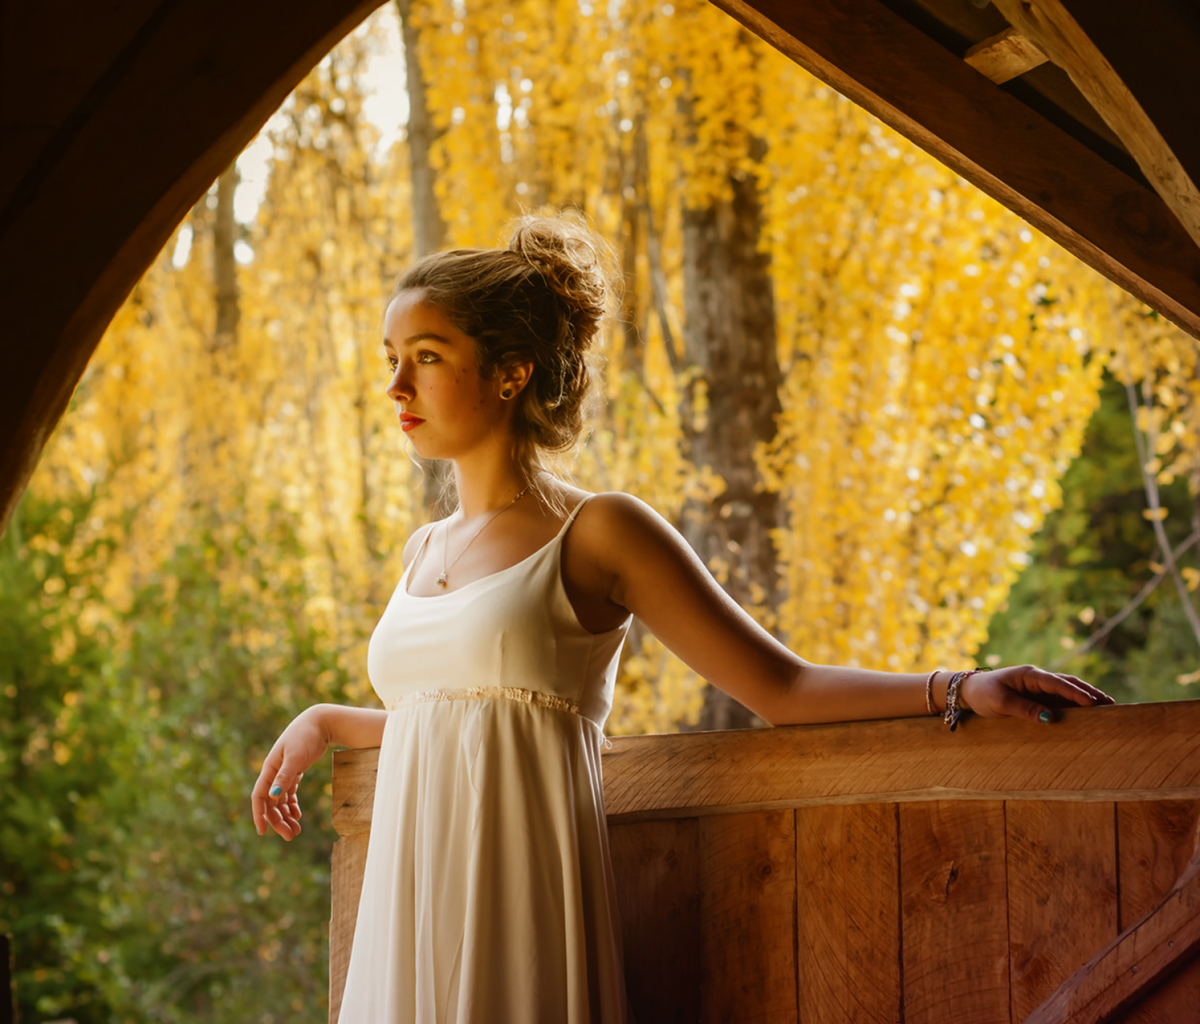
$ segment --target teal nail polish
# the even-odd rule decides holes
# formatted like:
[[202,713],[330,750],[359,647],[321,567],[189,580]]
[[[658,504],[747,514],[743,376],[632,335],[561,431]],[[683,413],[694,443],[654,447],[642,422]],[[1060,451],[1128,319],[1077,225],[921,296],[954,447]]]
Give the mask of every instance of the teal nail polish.
[[1038,720],[1043,723],[1048,723],[1052,720],[1052,716],[1050,710],[1042,710],[1038,716]]
[[273,785],[269,792],[269,796],[275,797],[281,795],[282,791],[280,785]]

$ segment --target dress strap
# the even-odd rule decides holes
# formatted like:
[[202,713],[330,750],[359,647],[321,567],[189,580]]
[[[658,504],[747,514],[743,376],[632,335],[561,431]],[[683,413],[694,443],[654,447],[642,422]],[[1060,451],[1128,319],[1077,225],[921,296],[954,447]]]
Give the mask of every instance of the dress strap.
[[580,510],[594,495],[592,494],[587,494],[579,501],[568,515],[555,538],[560,540],[565,534],[571,525]]
[[409,576],[425,550],[439,520],[428,524],[420,544],[405,568],[401,578],[404,580]]

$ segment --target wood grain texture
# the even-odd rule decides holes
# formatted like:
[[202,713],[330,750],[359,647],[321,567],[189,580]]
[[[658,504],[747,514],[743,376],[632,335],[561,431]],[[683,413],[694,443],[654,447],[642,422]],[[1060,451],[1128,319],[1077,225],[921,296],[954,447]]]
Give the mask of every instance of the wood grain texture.
[[700,1014],[699,826],[696,817],[619,825],[610,828],[610,845],[622,926],[627,991],[636,1020],[669,1024],[694,1024]]
[[965,62],[997,84],[1009,81],[1046,62],[1047,57],[1034,43],[1015,29],[1011,27],[969,48],[964,57]]
[[813,74],[853,100],[1082,259],[1192,334],[1200,338],[1200,251],[1160,197],[993,83],[877,0],[713,0],[721,8]]
[[338,1024],[341,1004],[349,961],[364,873],[368,841],[366,833],[342,838],[334,844],[331,868],[331,913],[329,933],[329,1024]]
[[[1200,814],[1200,801],[1164,801],[1117,805],[1120,864],[1121,921],[1132,923],[1153,910],[1169,893],[1187,866]],[[1163,979],[1155,988],[1140,999],[1122,1016],[1123,1024],[1194,1024],[1200,1004],[1200,956],[1193,956],[1189,962]]]
[[797,957],[800,1019],[806,1024],[872,1024],[901,1021],[900,920],[897,809],[894,804],[862,804],[858,805],[802,808],[796,811]]
[[[610,823],[774,808],[866,803],[992,799],[1124,800],[1200,799],[1200,704],[1200,700],[1067,711],[1052,727],[1018,720],[968,720],[954,735],[930,718],[767,729],[615,738],[602,760],[606,806]],[[342,836],[369,829],[377,750],[342,751],[334,754],[334,826]]]
[[1158,801],[1118,804],[1117,823],[1119,839],[1120,907],[1120,922],[1123,929],[1156,908],[1170,892],[1187,866],[1194,849],[1196,829],[1200,819],[1200,801]]
[[1010,1022],[1004,804],[996,800],[967,803],[950,802],[901,805],[899,812],[903,954],[904,1018],[906,1024],[1006,1024]]
[[1120,138],[1143,172],[1196,243],[1200,247],[1200,191],[1171,149],[1154,123],[1106,57],[1059,0],[992,0],[1006,19],[1069,75],[1076,86]]
[[701,1009],[699,1020],[708,1024],[797,1024],[795,973],[795,921],[796,899],[794,814],[788,810],[706,817],[699,820]]
[[1194,955],[1182,967],[1165,977],[1150,991],[1136,1001],[1120,1015],[1119,1024],[1195,1024],[1200,1013],[1200,955]]
[[954,734],[929,718],[725,732],[617,738],[602,760],[609,820],[725,812],[732,810],[858,802],[865,803],[955,799],[1064,799],[1091,800],[1200,798],[1200,701],[1070,710],[1050,727],[1017,719],[987,720],[971,718]]
[[1013,1021],[1024,1021],[1069,975],[1118,934],[1117,857],[1115,816],[1113,805],[1016,801],[1006,804],[1011,1010]]
[[337,750],[334,754],[332,782],[333,792],[332,825],[339,835],[346,836],[369,832],[378,766],[379,748]]
[[1122,1012],[1158,989],[1200,950],[1200,844],[1197,844],[1186,869],[1168,895],[1154,910],[1122,932],[1119,937],[1099,952],[1071,976],[1027,1018],[1026,1024],[1097,1024]]

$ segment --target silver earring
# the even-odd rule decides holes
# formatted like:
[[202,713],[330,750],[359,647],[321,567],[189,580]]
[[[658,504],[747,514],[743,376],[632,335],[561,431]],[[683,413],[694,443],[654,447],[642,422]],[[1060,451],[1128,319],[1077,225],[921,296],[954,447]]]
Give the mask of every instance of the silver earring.
[[513,392],[511,388],[505,388],[501,393],[501,398],[505,400],[510,400],[513,396]]

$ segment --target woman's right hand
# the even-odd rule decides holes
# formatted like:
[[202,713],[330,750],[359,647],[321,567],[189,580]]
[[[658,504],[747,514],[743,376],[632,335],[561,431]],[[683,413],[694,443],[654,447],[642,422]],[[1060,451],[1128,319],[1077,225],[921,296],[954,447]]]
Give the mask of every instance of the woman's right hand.
[[313,706],[298,715],[281,734],[267,756],[252,792],[252,810],[255,827],[259,835],[263,835],[268,827],[272,828],[288,842],[299,834],[301,813],[297,792],[303,773],[325,753],[330,742],[320,718],[320,706]]

